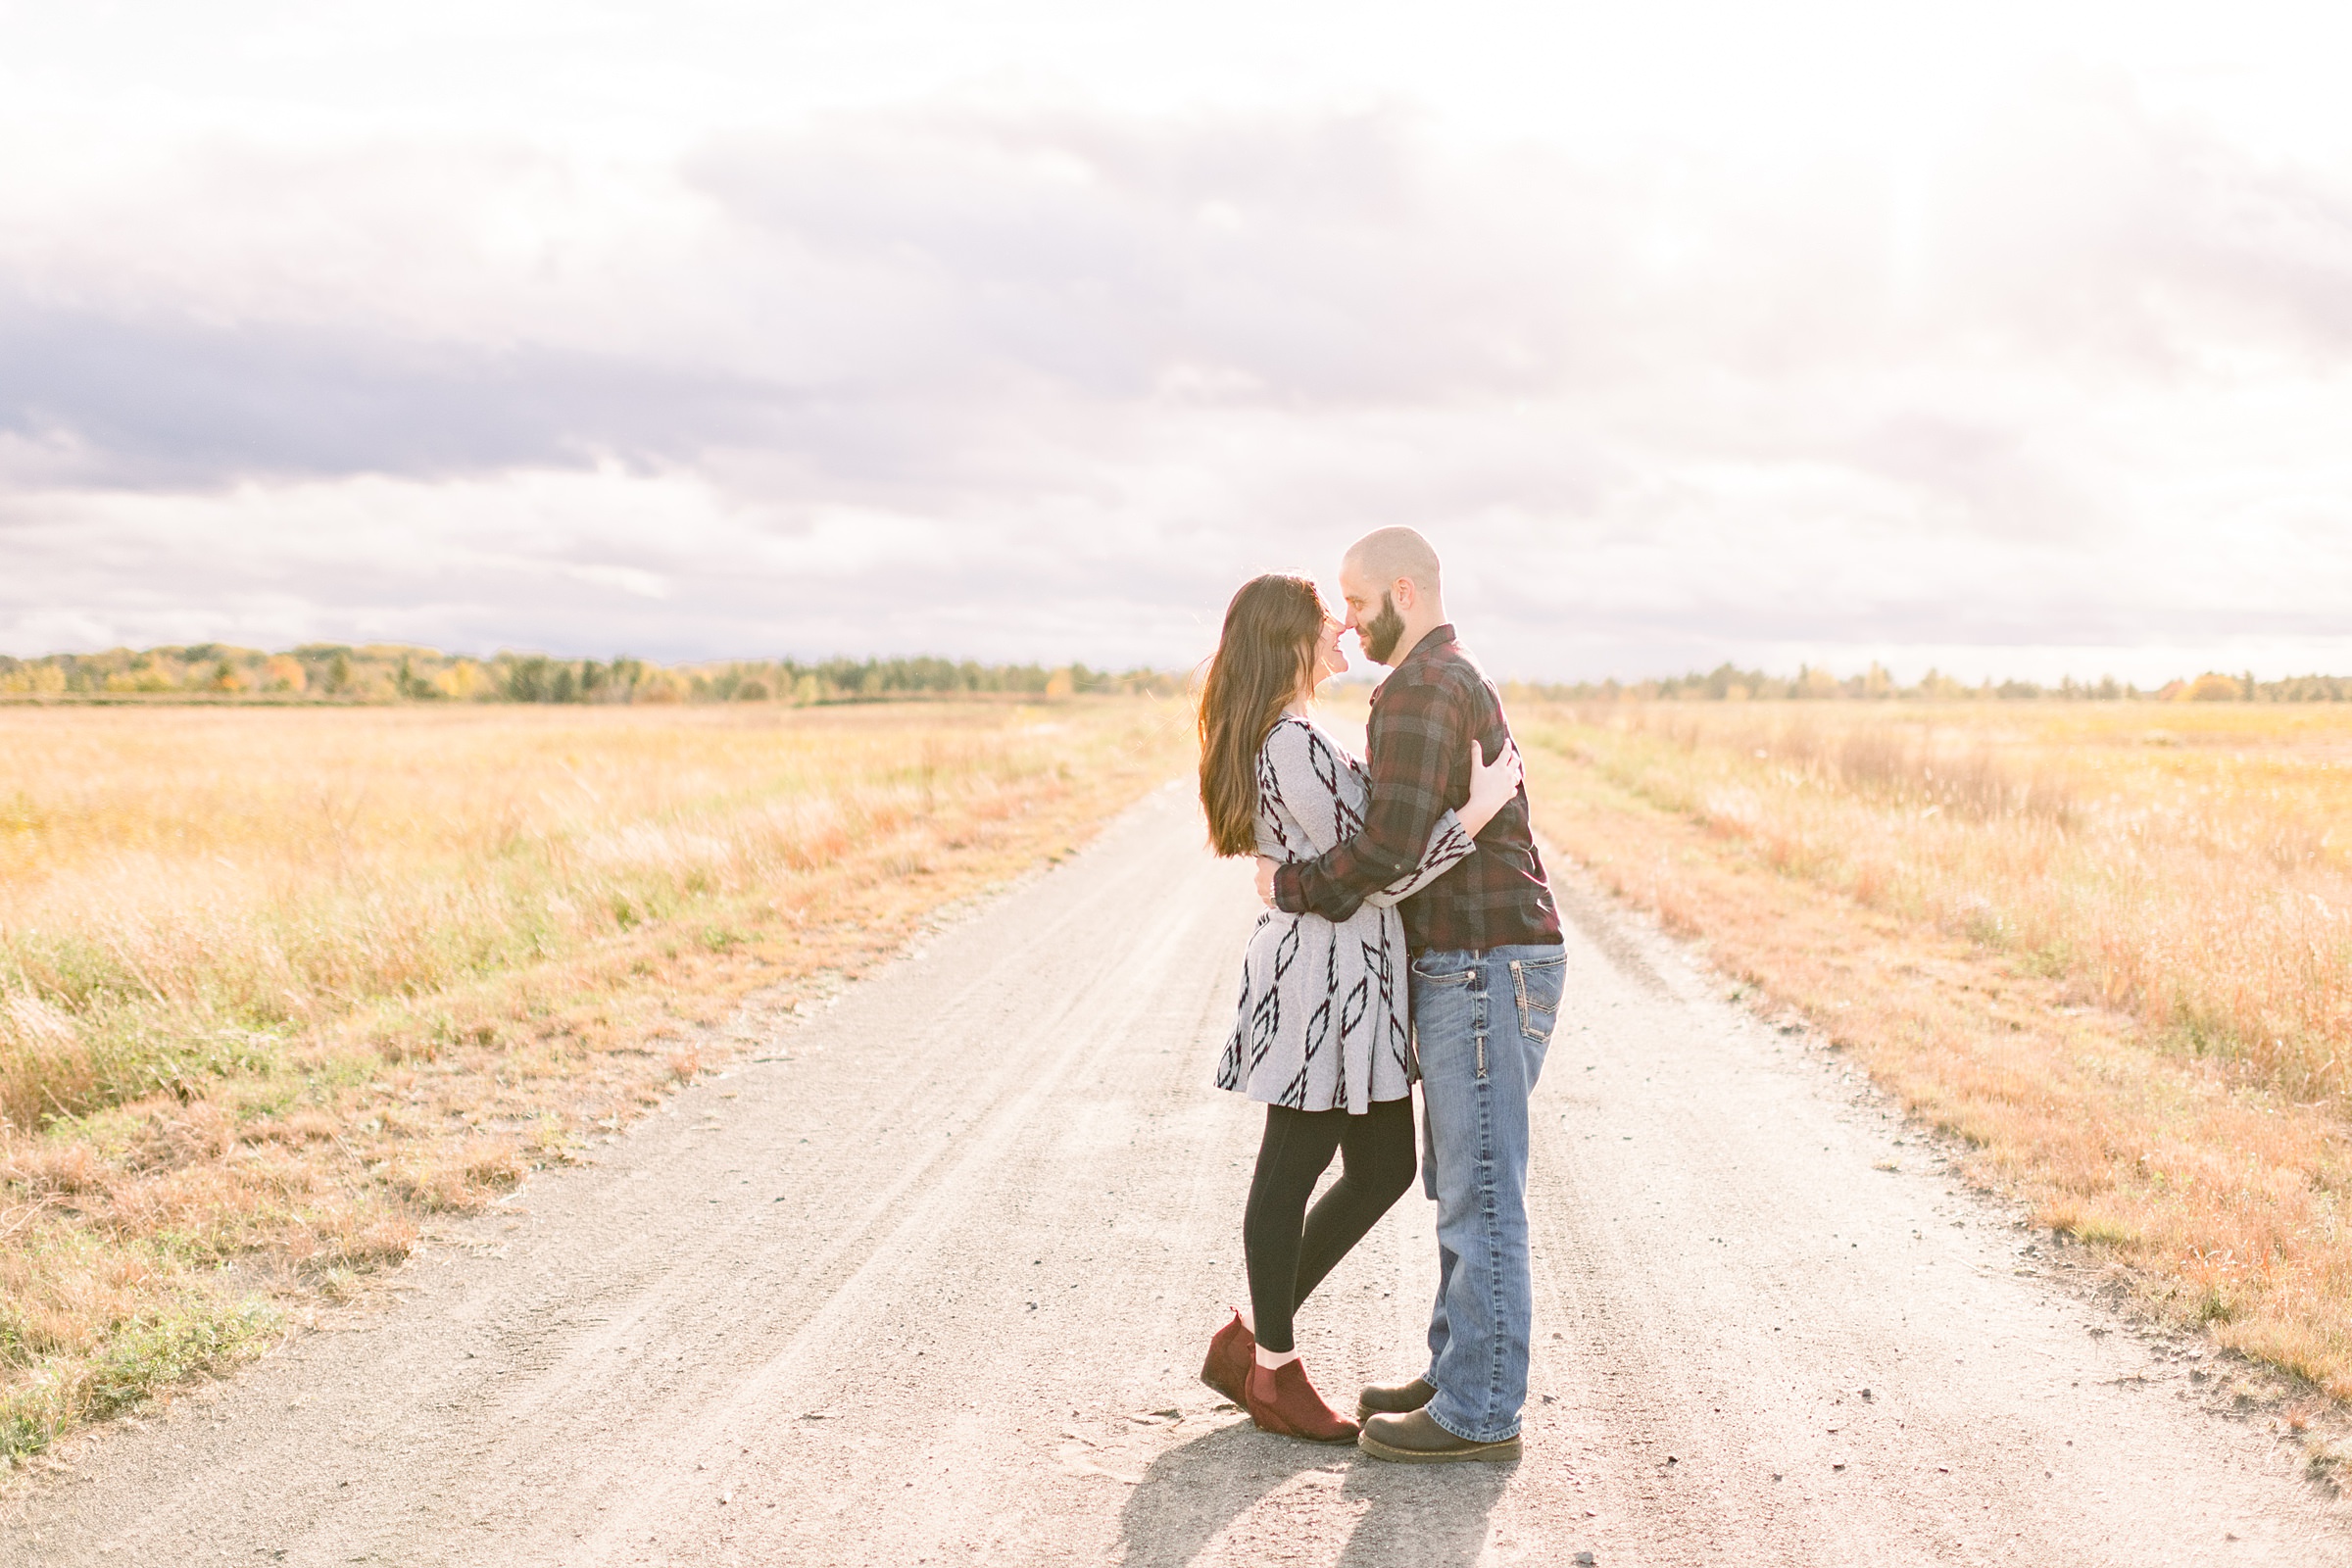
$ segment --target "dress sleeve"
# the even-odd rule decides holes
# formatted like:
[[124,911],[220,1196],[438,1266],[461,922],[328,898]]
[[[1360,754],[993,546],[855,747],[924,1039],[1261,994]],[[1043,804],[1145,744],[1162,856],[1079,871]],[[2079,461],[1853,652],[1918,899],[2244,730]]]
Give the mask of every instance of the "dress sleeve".
[[1277,721],[1260,750],[1257,766],[1260,853],[1285,863],[1315,858],[1339,843],[1344,835],[1338,778],[1345,764],[1324,738],[1308,725],[1286,718]]
[[1475,842],[1454,810],[1446,809],[1440,818],[1418,864],[1403,876],[1365,897],[1364,904],[1377,907],[1391,907],[1426,887],[1475,852]]

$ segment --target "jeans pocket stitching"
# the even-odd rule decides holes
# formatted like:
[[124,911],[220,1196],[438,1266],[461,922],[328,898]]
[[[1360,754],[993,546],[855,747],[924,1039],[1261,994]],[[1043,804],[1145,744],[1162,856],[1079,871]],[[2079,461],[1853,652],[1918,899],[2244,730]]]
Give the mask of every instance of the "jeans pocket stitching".
[[[1537,960],[1511,959],[1510,964],[1521,1031],[1525,1037],[1540,1044],[1548,1044],[1549,1036],[1556,1027],[1558,1005],[1556,1001],[1549,1010],[1531,1005],[1526,981],[1526,968],[1531,967],[1548,969],[1564,966],[1564,959]],[[1536,1015],[1547,1010],[1550,1016],[1548,1024],[1540,1031],[1535,1024]]]

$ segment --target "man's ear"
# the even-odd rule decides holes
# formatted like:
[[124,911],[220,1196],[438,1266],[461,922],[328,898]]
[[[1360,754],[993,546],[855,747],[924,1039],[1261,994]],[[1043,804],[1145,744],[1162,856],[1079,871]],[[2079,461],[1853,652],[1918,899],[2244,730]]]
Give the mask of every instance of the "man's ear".
[[1408,614],[1416,608],[1418,600],[1418,586],[1411,578],[1399,577],[1391,586],[1391,593],[1399,611]]

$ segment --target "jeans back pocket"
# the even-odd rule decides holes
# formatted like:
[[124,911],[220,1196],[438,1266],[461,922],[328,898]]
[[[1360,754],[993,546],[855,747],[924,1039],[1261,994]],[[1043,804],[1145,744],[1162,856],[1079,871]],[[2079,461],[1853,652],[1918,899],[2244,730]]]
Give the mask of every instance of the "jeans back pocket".
[[1512,959],[1510,965],[1521,1032],[1527,1039],[1546,1045],[1555,1027],[1557,1010],[1564,984],[1565,956],[1537,959]]

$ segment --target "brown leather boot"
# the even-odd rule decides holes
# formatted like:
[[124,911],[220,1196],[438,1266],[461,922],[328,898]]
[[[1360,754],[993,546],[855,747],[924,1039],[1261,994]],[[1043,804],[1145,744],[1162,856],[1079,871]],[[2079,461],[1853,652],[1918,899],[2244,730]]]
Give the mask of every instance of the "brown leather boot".
[[1259,1429],[1311,1442],[1340,1443],[1353,1442],[1358,1434],[1357,1424],[1335,1413],[1312,1387],[1300,1361],[1295,1359],[1271,1370],[1252,1363],[1246,1389],[1246,1407]]
[[1423,1408],[1435,1396],[1435,1389],[1426,1379],[1417,1377],[1406,1384],[1396,1385],[1374,1385],[1365,1387],[1358,1396],[1357,1418],[1360,1422],[1375,1414],[1400,1414]]
[[1401,1414],[1375,1414],[1364,1422],[1359,1440],[1360,1449],[1376,1458],[1400,1463],[1431,1463],[1464,1461],[1512,1462],[1521,1458],[1522,1441],[1516,1436],[1494,1443],[1476,1443],[1459,1438],[1438,1425],[1424,1408]]
[[1254,1360],[1255,1342],[1251,1331],[1246,1326],[1237,1310],[1230,1321],[1212,1337],[1200,1373],[1201,1381],[1237,1406],[1246,1406],[1248,1377]]

